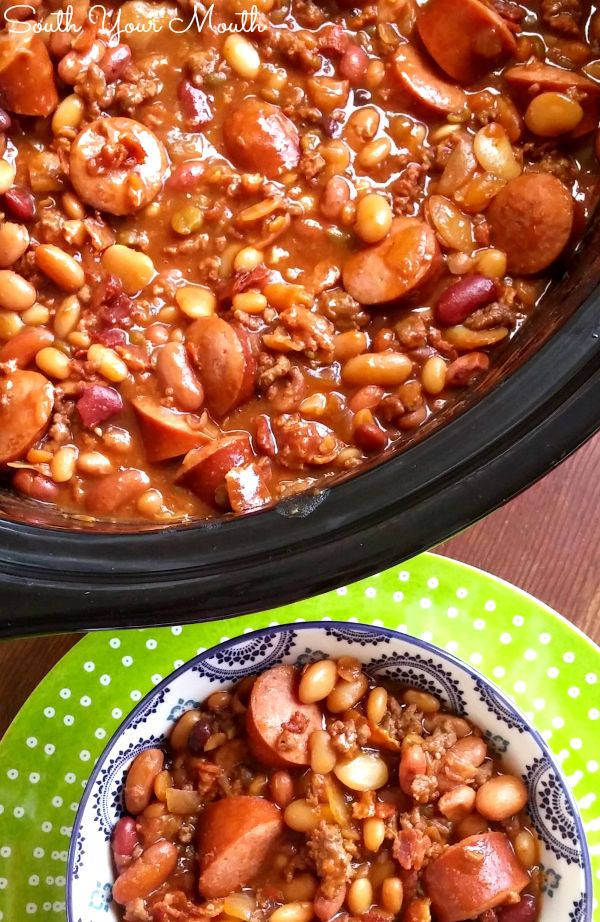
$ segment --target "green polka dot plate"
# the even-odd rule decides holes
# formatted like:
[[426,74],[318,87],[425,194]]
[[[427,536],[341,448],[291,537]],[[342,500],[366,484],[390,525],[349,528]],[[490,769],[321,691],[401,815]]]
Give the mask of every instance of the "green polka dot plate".
[[[535,725],[561,765],[578,806],[585,827],[596,885],[600,877],[600,823],[598,819],[600,700],[598,685],[600,651],[568,622],[536,600],[500,580],[462,564],[429,553],[394,569],[319,597],[255,615],[210,624],[90,634],[72,649],[44,680],[19,713],[0,746],[0,922],[19,922],[28,917],[60,921],[65,918],[66,861],[73,823],[81,794],[98,756],[127,713],[172,670],[221,640],[274,624],[331,619],[397,629],[445,649],[493,680]],[[594,902],[594,918],[600,918]]]

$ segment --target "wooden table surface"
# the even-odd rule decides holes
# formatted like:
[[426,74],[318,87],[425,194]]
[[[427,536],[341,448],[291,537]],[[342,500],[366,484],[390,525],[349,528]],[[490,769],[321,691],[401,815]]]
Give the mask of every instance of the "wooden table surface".
[[[440,553],[477,566],[511,582],[558,610],[600,644],[600,475],[600,436],[597,436],[536,485],[467,531],[437,548]],[[0,642],[0,736],[34,688],[60,657],[77,642],[78,636],[59,636]]]

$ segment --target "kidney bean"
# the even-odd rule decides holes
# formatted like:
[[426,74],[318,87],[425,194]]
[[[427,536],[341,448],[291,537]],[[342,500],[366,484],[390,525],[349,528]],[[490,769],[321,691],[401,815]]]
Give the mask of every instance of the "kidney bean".
[[0,108],[0,132],[4,133],[10,129],[11,124],[11,120],[10,116],[4,109]]
[[84,425],[91,428],[97,425],[123,409],[123,402],[121,396],[114,388],[102,385],[90,385],[84,392],[75,405]]
[[166,188],[174,191],[183,192],[193,191],[200,183],[205,170],[205,165],[203,161],[199,160],[188,160],[173,169],[166,183]]
[[384,395],[384,389],[376,385],[365,385],[357,390],[353,395],[348,402],[349,408],[354,412],[364,409],[371,409],[379,405]]
[[25,190],[17,187],[13,187],[6,192],[3,197],[3,204],[10,213],[20,221],[28,221],[32,220],[35,214],[35,203],[32,195]]
[[116,903],[124,905],[136,899],[142,899],[152,893],[166,881],[175,869],[178,855],[177,847],[171,842],[162,839],[152,845],[136,860],[120,874],[113,886],[112,896]]
[[471,352],[471,353],[461,356],[447,366],[446,373],[446,387],[457,387],[466,386],[472,384],[479,374],[481,374],[489,368],[489,358],[485,353],[479,352]]
[[195,128],[199,128],[211,121],[213,117],[213,114],[209,98],[203,90],[194,86],[189,80],[182,80],[179,85],[178,90],[178,96],[182,110],[191,127]]
[[45,502],[54,502],[58,494],[58,486],[49,479],[31,469],[21,468],[14,473],[12,480],[12,485],[14,489],[34,499]]
[[164,753],[158,749],[152,748],[143,751],[135,758],[128,771],[124,794],[126,808],[131,814],[136,815],[140,813],[148,806],[152,797],[155,779],[164,767]]
[[132,55],[130,47],[125,44],[120,44],[112,48],[108,48],[106,52],[100,61],[99,65],[105,76],[108,83],[114,82],[121,76],[131,60]]
[[497,296],[497,288],[495,280],[481,275],[471,275],[463,278],[446,288],[439,298],[436,308],[437,319],[442,323],[450,325],[461,324],[470,314],[494,301]]
[[355,427],[354,436],[355,444],[359,447],[368,452],[372,452],[381,451],[385,446],[387,442],[387,434],[374,423],[362,423]]
[[367,53],[359,46],[355,44],[350,44],[342,56],[339,66],[339,72],[341,77],[348,80],[353,87],[360,84],[366,73],[369,61]]
[[114,862],[118,873],[121,873],[131,862],[133,851],[138,842],[138,838],[135,819],[128,817],[122,817],[117,823],[114,829],[112,839],[112,846]]
[[199,720],[195,723],[190,732],[188,739],[187,747],[190,753],[195,756],[199,756],[203,754],[205,744],[213,732],[213,723],[210,717],[202,715]]
[[170,391],[178,408],[185,411],[192,412],[197,410],[202,406],[204,399],[204,394],[202,386],[192,369],[188,360],[185,346],[181,343],[172,342],[165,345],[157,351],[156,369],[166,389]]
[[498,922],[533,922],[537,917],[538,911],[536,897],[530,894],[524,894],[518,903],[497,908],[496,911]]

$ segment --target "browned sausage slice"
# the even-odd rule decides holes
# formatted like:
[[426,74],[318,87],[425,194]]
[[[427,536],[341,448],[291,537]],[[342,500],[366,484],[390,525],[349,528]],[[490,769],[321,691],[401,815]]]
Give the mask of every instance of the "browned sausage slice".
[[152,462],[160,461],[181,456],[207,442],[208,438],[206,434],[200,427],[201,422],[200,417],[165,407],[150,398],[140,397],[132,401],[139,423],[148,460]]
[[199,886],[201,895],[208,899],[219,898],[250,884],[262,868],[283,831],[283,822],[279,809],[265,798],[253,796],[233,796],[208,804],[200,816],[198,831],[198,845],[200,864]]
[[531,172],[523,174],[507,183],[494,199],[486,211],[487,220],[490,227],[493,245],[506,252],[508,272],[525,275],[537,273],[545,269],[561,254],[570,237],[574,218],[573,199],[568,189],[558,178],[551,174]]
[[17,114],[31,116],[49,116],[58,106],[58,97],[52,63],[45,44],[39,35],[34,33],[32,29],[23,30],[26,24],[21,23],[18,31],[7,30],[0,34],[0,105]]
[[42,374],[32,371],[15,371],[0,380],[0,465],[22,458],[33,445],[43,434],[49,422],[54,404],[54,387]]
[[417,21],[417,27],[421,38],[428,52],[444,71],[459,82],[470,83],[494,67],[501,60],[515,53],[516,47],[515,37],[502,17],[491,8],[478,0],[429,0],[422,10]]
[[399,47],[394,56],[394,72],[403,88],[419,103],[438,112],[447,113],[454,113],[463,111],[466,107],[467,101],[466,95],[460,87],[449,83],[439,77],[416,49],[411,44],[404,44]]
[[163,145],[149,128],[135,120],[122,117],[111,117],[94,120],[78,134],[70,149],[70,179],[80,198],[94,208],[115,215],[133,214],[153,200],[162,187],[168,164],[167,154]]
[[517,65],[506,70],[504,76],[508,83],[518,89],[527,91],[536,86],[536,93],[549,91],[566,92],[573,87],[594,96],[600,95],[600,85],[580,74],[553,65],[536,62],[531,64]]
[[226,148],[235,165],[248,171],[261,173],[269,178],[275,178],[287,171],[294,169],[298,164],[300,156],[299,135],[294,123],[277,107],[256,97],[247,97],[229,112],[223,123],[223,131]]
[[252,393],[254,382],[254,359],[237,329],[221,317],[213,315],[197,319],[191,324],[186,333],[186,338],[191,354],[199,368],[200,376],[204,389],[206,405],[216,416],[221,417],[248,398]]
[[0,348],[0,363],[14,362],[17,368],[24,368],[32,362],[36,355],[43,347],[48,346],[54,341],[54,336],[47,328],[35,326],[26,326],[23,330],[5,342]]
[[364,304],[375,304],[388,302],[402,297],[418,287],[436,271],[440,264],[440,252],[435,233],[429,225],[417,218],[401,217],[395,219],[388,235],[380,244],[363,249],[351,255],[343,267],[343,282],[346,289],[355,299]]
[[232,510],[237,513],[245,512],[265,506],[273,500],[269,487],[268,469],[265,469],[263,461],[255,461],[229,469],[225,477],[227,492]]
[[502,904],[510,894],[518,893],[529,883],[529,877],[515,855],[507,836],[499,831],[471,836],[450,847],[438,858],[428,865],[424,873],[425,890],[431,901],[435,917],[440,922],[461,922],[479,917],[483,913]]
[[225,485],[225,477],[231,469],[252,461],[254,457],[248,435],[244,433],[234,433],[212,441],[208,444],[190,451],[184,459],[175,479],[176,483],[185,485],[208,503],[215,504],[215,494],[218,488]]
[[246,724],[250,748],[257,760],[274,767],[293,767],[310,764],[308,744],[311,733],[322,727],[322,714],[317,704],[302,704],[298,697],[299,671],[290,665],[280,665],[260,675],[253,686],[246,716]]

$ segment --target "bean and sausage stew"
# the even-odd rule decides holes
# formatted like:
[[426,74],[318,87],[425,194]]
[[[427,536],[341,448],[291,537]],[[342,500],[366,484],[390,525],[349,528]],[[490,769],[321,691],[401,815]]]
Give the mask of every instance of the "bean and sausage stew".
[[374,686],[353,657],[319,660],[303,669],[284,664],[243,680],[228,691],[214,692],[200,707],[184,712],[175,725],[165,749],[146,749],[132,763],[123,788],[126,811],[113,830],[112,846],[116,875],[112,897],[123,909],[124,922],[330,922],[463,922],[534,922],[540,911],[538,844],[526,818],[527,790],[520,777],[506,773],[478,730],[467,720],[447,713],[434,695],[386,681]]
[[87,0],[30,0],[26,6],[0,0],[0,468],[17,492],[84,517],[163,523],[255,509],[352,469],[407,439],[462,392],[484,380],[496,347],[510,338],[538,302],[553,266],[576,246],[595,204],[599,168],[593,151],[600,101],[600,20],[589,0],[257,0],[91,3]]

